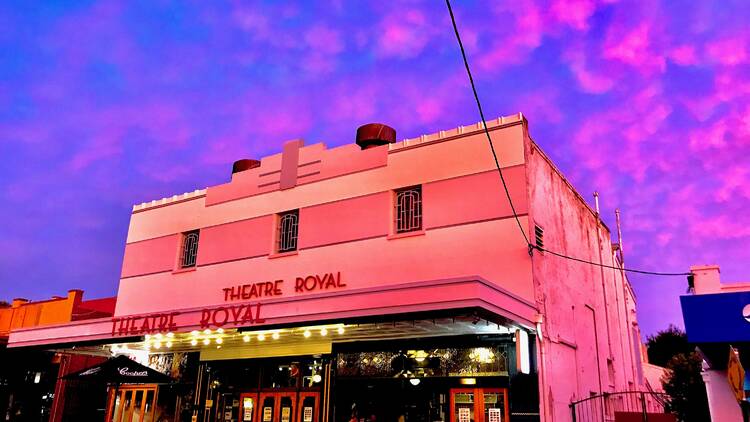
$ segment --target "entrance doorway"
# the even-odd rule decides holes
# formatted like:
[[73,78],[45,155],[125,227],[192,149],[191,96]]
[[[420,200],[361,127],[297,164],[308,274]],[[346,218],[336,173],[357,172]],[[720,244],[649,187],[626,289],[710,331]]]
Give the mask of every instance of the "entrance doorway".
[[108,408],[106,422],[153,422],[157,397],[157,385],[128,385],[111,389],[108,402]]
[[450,390],[450,422],[507,422],[509,419],[509,409],[507,395],[507,389],[501,388],[458,388]]
[[240,399],[242,408],[240,415],[242,422],[319,422],[320,393],[311,391],[263,392],[257,393],[242,393]]

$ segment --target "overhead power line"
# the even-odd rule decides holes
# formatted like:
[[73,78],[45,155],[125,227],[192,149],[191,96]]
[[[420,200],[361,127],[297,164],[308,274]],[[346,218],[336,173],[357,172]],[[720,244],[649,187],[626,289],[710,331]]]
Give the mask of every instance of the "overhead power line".
[[482,123],[484,132],[487,138],[488,143],[494,159],[495,164],[499,174],[501,182],[509,203],[516,222],[521,233],[527,244],[530,244],[516,211],[514,206],[499,162],[498,157],[491,139],[479,97],[475,85],[471,72],[463,44],[461,40],[454,15],[449,0],[446,0],[456,38],[459,45],[464,63],[476,103],[478,108]]
[[542,251],[561,258],[595,266],[623,271],[633,273],[660,276],[685,276],[692,277],[692,273],[688,272],[667,272],[651,271],[608,265],[570,256],[549,250],[531,243],[524,229],[514,205],[495,150],[488,128],[480,100],[470,68],[466,53],[463,45],[451,5],[450,0],[446,0],[446,4],[449,12],[452,24],[475,100],[480,116],[484,132],[486,136],[505,195],[509,203],[514,218],[522,236],[527,245],[530,254],[535,250]]
[[562,254],[534,245],[529,245],[539,251],[548,253],[552,255],[571,260],[583,263],[602,267],[612,269],[635,273],[660,276],[687,276],[692,274],[688,272],[660,272],[643,270],[621,267],[598,263]]

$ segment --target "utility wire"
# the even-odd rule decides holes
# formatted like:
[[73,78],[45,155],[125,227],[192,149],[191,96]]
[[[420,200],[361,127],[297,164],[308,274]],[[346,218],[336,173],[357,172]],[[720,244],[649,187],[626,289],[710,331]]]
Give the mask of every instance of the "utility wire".
[[445,0],[448,9],[456,38],[459,45],[462,57],[470,83],[486,137],[506,196],[515,220],[522,235],[526,243],[530,254],[534,249],[562,258],[578,262],[600,267],[634,273],[659,276],[692,276],[691,272],[661,272],[642,270],[608,265],[570,256],[552,251],[531,243],[521,223],[511,198],[499,161],[498,157],[491,139],[482,107],[471,71],[463,44],[461,40],[455,17],[449,0]]
[[[470,69],[467,57],[460,36],[452,9],[449,0],[446,0],[456,38],[457,39],[473,93],[479,112],[483,126],[484,131],[493,156],[496,167],[499,174],[502,185],[509,203],[516,222],[521,233],[527,245],[531,245],[521,223],[512,201],[495,149],[488,130],[487,125],[481,104]],[[528,250],[531,254],[531,249]]]
[[651,275],[662,276],[687,276],[693,274],[689,272],[671,273],[673,272],[659,272],[643,270],[614,266],[590,261],[561,254],[535,245],[529,245],[540,252],[544,252],[563,258],[579,262],[593,265],[611,269],[620,270],[628,272]]

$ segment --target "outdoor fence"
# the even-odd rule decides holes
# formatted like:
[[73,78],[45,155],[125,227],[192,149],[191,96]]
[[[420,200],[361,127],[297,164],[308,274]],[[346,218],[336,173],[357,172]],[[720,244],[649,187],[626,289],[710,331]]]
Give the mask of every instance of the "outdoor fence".
[[628,391],[622,392],[605,393],[570,403],[573,422],[676,422],[675,416],[666,411],[666,404],[667,396],[661,393],[646,391]]

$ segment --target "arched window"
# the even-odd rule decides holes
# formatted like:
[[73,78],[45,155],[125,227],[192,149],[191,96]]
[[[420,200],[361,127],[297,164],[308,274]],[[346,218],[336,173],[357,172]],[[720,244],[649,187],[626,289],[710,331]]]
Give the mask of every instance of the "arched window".
[[403,233],[422,229],[422,211],[421,186],[416,186],[396,191],[395,223],[396,225],[395,229],[396,233]]
[[196,264],[199,239],[199,230],[194,230],[183,234],[181,261],[181,268],[194,267]]
[[277,245],[277,252],[287,252],[297,250],[298,224],[299,215],[298,210],[295,210],[279,214],[279,220],[277,238],[278,236]]

